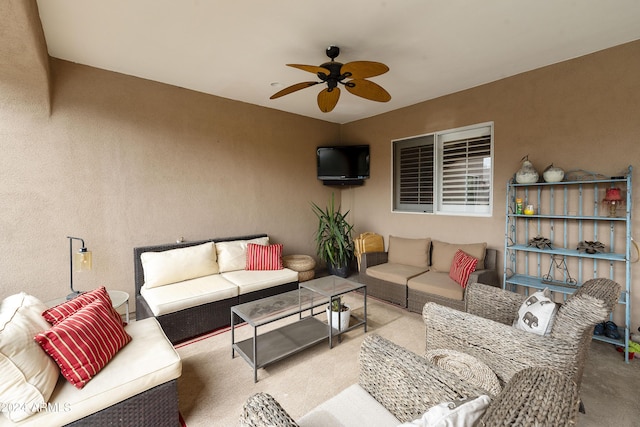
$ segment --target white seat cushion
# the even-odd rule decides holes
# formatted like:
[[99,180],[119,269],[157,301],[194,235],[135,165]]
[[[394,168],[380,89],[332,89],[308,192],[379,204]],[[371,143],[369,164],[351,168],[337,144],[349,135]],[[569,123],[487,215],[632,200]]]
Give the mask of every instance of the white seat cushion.
[[238,296],[238,287],[224,278],[219,274],[215,274],[159,287],[148,289],[144,286],[141,289],[141,294],[145,299],[155,316],[176,312],[188,308],[212,302],[219,301]]
[[298,281],[298,272],[285,268],[279,270],[255,270],[251,271],[243,270],[221,273],[221,276],[238,287],[238,291],[239,295],[268,288],[279,285]]
[[407,285],[407,280],[428,270],[426,267],[418,267],[404,264],[390,263],[385,263],[366,268],[365,274],[372,277],[401,285]]
[[401,424],[399,420],[392,415],[384,406],[377,401],[358,384],[353,384],[332,398],[324,402],[305,415],[297,422],[300,427],[323,427],[330,426],[335,427],[356,426],[379,427],[396,427]]
[[155,317],[130,323],[125,329],[132,338],[131,342],[119,351],[116,355],[83,389],[79,390],[63,378],[59,380],[49,402],[51,410],[39,412],[19,423],[13,423],[4,417],[0,417],[0,427],[13,426],[44,426],[65,425],[108,407],[154,387],[180,377],[182,367],[180,357],[166,337]]

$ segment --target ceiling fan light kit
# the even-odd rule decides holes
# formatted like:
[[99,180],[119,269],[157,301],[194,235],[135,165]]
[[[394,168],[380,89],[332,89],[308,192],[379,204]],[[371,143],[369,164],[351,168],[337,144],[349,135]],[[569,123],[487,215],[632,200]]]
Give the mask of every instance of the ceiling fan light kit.
[[317,101],[319,107],[322,112],[330,112],[335,108],[340,96],[339,84],[344,85],[348,92],[366,99],[381,102],[388,102],[392,96],[383,88],[377,84],[365,79],[386,73],[389,69],[385,64],[371,61],[355,61],[343,64],[334,60],[340,53],[339,47],[331,46],[326,49],[326,54],[332,60],[317,66],[298,64],[286,64],[288,66],[315,74],[321,81],[312,81],[297,83],[279,91],[269,98],[274,99],[317,84],[326,83],[327,87],[318,94]]

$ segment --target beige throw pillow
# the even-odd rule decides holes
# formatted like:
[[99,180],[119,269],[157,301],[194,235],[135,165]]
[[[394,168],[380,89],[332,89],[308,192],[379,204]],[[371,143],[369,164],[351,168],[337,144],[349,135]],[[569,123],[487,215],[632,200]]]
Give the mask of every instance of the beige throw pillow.
[[393,263],[413,266],[418,267],[428,268],[429,262],[429,252],[431,240],[430,238],[413,239],[389,236],[388,255],[388,262]]
[[216,253],[213,242],[208,242],[200,245],[181,248],[159,252],[145,252],[141,254],[141,260],[144,272],[145,288],[149,289],[169,284],[218,273],[219,269],[216,260]]
[[461,250],[471,256],[478,259],[476,270],[481,270],[485,268],[484,261],[487,246],[486,242],[481,243],[465,244],[447,243],[435,240],[432,240],[432,247],[431,266],[433,270],[441,272],[449,272],[452,264],[453,259],[457,251]]

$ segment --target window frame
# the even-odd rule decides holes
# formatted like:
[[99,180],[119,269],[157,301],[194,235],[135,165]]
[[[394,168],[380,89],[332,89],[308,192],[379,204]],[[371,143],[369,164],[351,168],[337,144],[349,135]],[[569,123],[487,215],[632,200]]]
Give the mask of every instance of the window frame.
[[[491,217],[493,213],[494,172],[495,168],[494,131],[494,122],[486,122],[467,126],[403,138],[391,140],[391,207],[392,213],[409,213],[435,215],[443,215],[477,217]],[[488,181],[488,199],[487,204],[465,204],[458,208],[451,204],[443,203],[443,147],[448,143],[467,139],[467,145],[472,138],[480,138],[489,136],[489,156],[484,158],[482,164],[489,163],[488,167],[482,167],[486,172],[483,177]],[[426,146],[430,144],[433,148],[432,205],[421,203],[409,204],[401,202],[400,174],[402,170],[400,164],[400,150],[413,146]],[[470,163],[466,162],[464,166],[468,167]]]

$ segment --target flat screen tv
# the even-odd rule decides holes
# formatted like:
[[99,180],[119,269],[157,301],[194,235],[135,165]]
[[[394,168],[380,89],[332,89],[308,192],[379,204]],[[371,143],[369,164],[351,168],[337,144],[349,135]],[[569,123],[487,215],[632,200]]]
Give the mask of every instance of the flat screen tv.
[[317,148],[317,176],[319,180],[337,182],[343,181],[347,182],[352,181],[361,181],[370,177],[370,162],[369,145],[351,145],[349,146],[326,146]]

